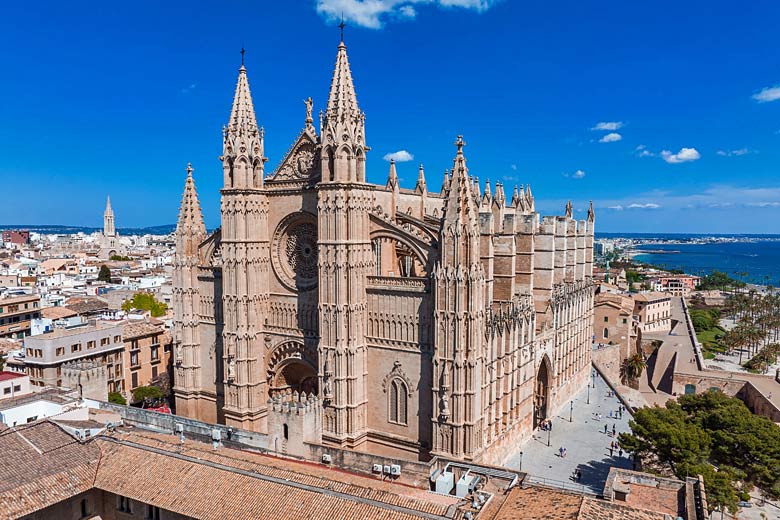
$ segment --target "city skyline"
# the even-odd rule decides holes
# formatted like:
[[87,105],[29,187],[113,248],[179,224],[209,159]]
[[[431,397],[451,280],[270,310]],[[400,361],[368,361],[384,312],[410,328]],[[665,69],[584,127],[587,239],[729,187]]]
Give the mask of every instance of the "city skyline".
[[155,19],[147,19],[143,7],[122,7],[114,14],[72,10],[45,2],[17,17],[2,31],[4,43],[25,40],[7,60],[0,95],[18,101],[3,108],[6,132],[0,142],[0,173],[11,193],[22,193],[31,178],[41,185],[34,198],[15,197],[0,210],[0,223],[98,225],[107,195],[111,195],[119,229],[174,223],[187,162],[193,162],[208,228],[218,222],[221,173],[215,144],[229,113],[229,99],[243,44],[259,121],[266,131],[267,172],[273,171],[304,122],[303,100],[312,95],[315,113],[323,106],[328,88],[326,78],[338,40],[338,18],[343,10],[358,98],[367,115],[368,181],[385,184],[390,156],[396,159],[401,186],[413,188],[419,164],[423,162],[432,191],[439,188],[456,134],[464,134],[471,172],[484,181],[533,185],[541,212],[559,212],[571,194],[575,216],[582,218],[592,197],[598,218],[597,231],[629,232],[778,233],[780,185],[777,179],[780,96],[769,23],[778,6],[754,4],[734,13],[718,2],[699,12],[692,3],[667,16],[661,4],[650,14],[609,2],[598,16],[571,2],[563,9],[500,2],[456,0],[385,2],[372,9],[354,0],[321,0],[289,8],[273,5],[242,5],[242,16],[263,21],[260,31],[233,31],[227,39],[224,28],[236,9],[184,11],[177,4],[157,9]]

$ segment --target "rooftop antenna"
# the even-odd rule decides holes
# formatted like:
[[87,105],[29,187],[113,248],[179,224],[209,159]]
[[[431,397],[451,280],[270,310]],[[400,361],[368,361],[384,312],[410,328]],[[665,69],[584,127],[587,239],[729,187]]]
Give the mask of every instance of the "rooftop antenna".
[[341,41],[343,44],[344,36],[344,27],[345,27],[343,11],[342,12],[341,17],[341,21],[339,25],[338,26],[340,29],[340,33]]

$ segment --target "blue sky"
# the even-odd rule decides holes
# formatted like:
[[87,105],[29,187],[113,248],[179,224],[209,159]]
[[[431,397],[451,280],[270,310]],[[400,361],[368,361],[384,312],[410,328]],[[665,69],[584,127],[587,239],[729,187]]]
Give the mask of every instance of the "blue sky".
[[419,162],[424,163],[429,186],[440,187],[443,170],[451,165],[456,134],[464,133],[470,173],[507,186],[530,183],[543,214],[559,214],[570,197],[580,217],[592,198],[597,210],[597,231],[780,232],[780,46],[776,45],[780,3],[775,1],[535,2],[512,0],[320,0],[220,2],[39,2],[6,3],[0,21],[0,136],[1,224],[101,225],[106,195],[110,193],[118,227],[175,223],[187,163],[192,161],[208,227],[219,225],[221,127],[228,119],[242,43],[259,123],[265,127],[268,167],[274,168],[304,124],[304,98],[313,96],[316,112],[325,104],[338,42],[337,16],[343,11],[348,24],[345,35],[361,108],[366,112],[369,181],[385,183],[388,166],[385,155],[405,150],[414,159],[397,164],[402,184],[413,187]]

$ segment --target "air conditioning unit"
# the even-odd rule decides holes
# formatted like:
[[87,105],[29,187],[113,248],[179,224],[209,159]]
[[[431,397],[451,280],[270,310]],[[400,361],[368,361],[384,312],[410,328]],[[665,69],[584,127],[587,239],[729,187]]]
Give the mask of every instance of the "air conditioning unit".
[[211,433],[211,437],[212,441],[219,442],[221,441],[221,430],[217,429],[212,429]]
[[383,468],[383,472],[386,474],[390,474],[390,466],[388,465],[384,465]]
[[332,458],[330,454],[325,453],[325,454],[322,455],[322,462],[326,464],[328,464],[332,463]]
[[401,475],[401,466],[396,464],[392,464],[390,468],[390,474],[397,477]]
[[383,466],[380,464],[373,464],[372,471],[375,473],[382,473],[383,469]]
[[184,432],[184,428],[183,424],[179,423],[175,423],[174,428],[174,432],[178,434],[180,434]]

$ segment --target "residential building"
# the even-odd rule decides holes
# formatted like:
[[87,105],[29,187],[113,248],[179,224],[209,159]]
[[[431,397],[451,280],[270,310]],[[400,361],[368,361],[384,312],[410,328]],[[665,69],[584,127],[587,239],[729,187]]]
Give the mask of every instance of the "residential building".
[[595,342],[607,345],[620,345],[620,360],[625,359],[630,355],[637,352],[636,347],[638,343],[638,325],[633,315],[635,303],[629,295],[606,293],[598,293],[594,299],[594,326]]
[[0,338],[14,338],[21,339],[30,334],[32,324],[32,320],[40,318],[40,296],[35,294],[26,294],[19,296],[13,296],[6,298],[0,299]]
[[489,462],[502,461],[543,421],[585,387],[590,373],[593,301],[592,267],[595,214],[591,204],[584,219],[575,220],[570,202],[561,216],[540,216],[529,186],[505,194],[503,184],[485,185],[484,193],[466,165],[465,141],[458,135],[452,165],[438,192],[428,185],[422,165],[414,189],[401,188],[395,163],[391,161],[386,185],[367,183],[365,115],[359,108],[345,44],[338,46],[330,93],[319,130],[314,124],[312,99],[307,99],[304,126],[276,171],[265,171],[264,134],[256,119],[246,67],[240,66],[231,114],[223,138],[222,226],[207,235],[192,173],[188,166],[176,234],[173,303],[174,308],[176,409],[180,415],[261,432],[268,431],[269,398],[301,392],[322,396],[323,441],[329,445],[415,459],[436,455]]
[[161,325],[151,323],[144,320],[128,321],[123,327],[124,353],[124,374],[123,391],[129,402],[134,389],[140,386],[146,386],[154,382],[158,382],[163,377],[167,378],[170,385],[170,378],[172,347],[170,336]]
[[63,328],[58,328],[46,333],[26,338],[24,344],[25,354],[24,361],[33,386],[63,386],[63,366],[74,361],[89,361],[98,363],[105,367],[107,391],[123,391],[124,370],[123,366],[124,354],[124,344],[122,338],[122,323],[96,321]]
[[671,330],[672,323],[671,312],[671,300],[672,296],[668,293],[660,292],[651,292],[633,295],[634,303],[634,313],[637,317],[639,329],[644,333],[657,332],[665,332]]
[[673,296],[684,297],[688,297],[692,291],[694,291],[702,279],[698,276],[690,275],[679,275],[661,276],[655,277],[651,280],[656,291],[667,292]]
[[29,376],[10,371],[0,371],[0,399],[4,399],[18,397],[26,395],[32,392],[32,390]]
[[27,230],[2,230],[2,242],[6,244],[26,245],[30,243],[30,232]]

